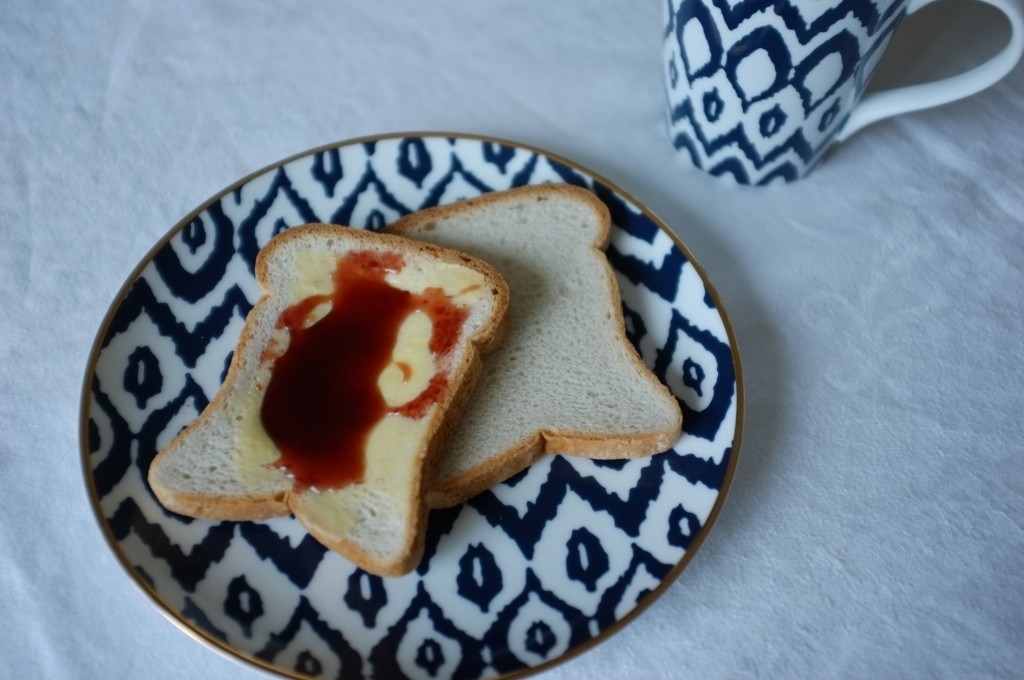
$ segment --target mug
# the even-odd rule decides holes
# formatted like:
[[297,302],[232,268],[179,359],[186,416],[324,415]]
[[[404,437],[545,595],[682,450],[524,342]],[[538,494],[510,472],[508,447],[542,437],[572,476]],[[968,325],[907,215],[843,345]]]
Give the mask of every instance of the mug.
[[884,118],[957,100],[978,92],[1000,80],[1015,66],[1024,50],[1024,21],[1020,0],[981,0],[1003,12],[1010,21],[1011,35],[1008,45],[989,61],[965,73],[926,84],[908,86],[861,96],[901,19],[936,0],[826,0],[668,0],[664,48],[669,130],[673,145],[697,167],[715,176],[730,176],[741,184],[761,185],[798,179],[815,167],[832,144],[844,140],[864,126]]

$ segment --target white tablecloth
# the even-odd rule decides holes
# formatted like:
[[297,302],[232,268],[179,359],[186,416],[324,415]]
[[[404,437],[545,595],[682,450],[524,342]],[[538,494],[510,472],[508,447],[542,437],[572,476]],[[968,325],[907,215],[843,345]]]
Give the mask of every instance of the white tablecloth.
[[[1016,676],[1024,666],[1024,145],[1024,67],[979,97],[873,126],[840,148],[806,181],[769,190],[734,188],[690,170],[672,152],[664,128],[660,41],[662,2],[503,0],[488,2],[201,2],[8,0],[0,4],[0,588],[0,676],[11,678],[260,678],[266,674],[206,649],[167,621],[137,588],[109,550],[91,510],[81,470],[78,431],[80,385],[95,332],[115,293],[149,248],[187,212],[226,185],[275,160],[327,142],[384,132],[438,130],[485,134],[538,146],[587,166],[636,196],[675,230],[710,275],[736,328],[747,381],[747,415],[740,463],[728,501],[709,538],[679,580],[639,618],[596,648],[545,673],[548,678],[948,678]],[[991,54],[1008,32],[997,15],[954,7],[911,22],[881,76],[899,83],[959,70]]]

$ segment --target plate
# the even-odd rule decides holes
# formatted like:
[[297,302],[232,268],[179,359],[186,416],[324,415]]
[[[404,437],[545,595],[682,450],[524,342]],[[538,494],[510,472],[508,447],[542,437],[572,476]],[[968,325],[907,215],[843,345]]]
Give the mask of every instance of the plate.
[[[344,142],[305,152],[258,171],[219,193],[180,221],[139,264],[115,299],[97,335],[83,386],[81,432],[84,473],[94,510],[111,547],[129,574],[166,615],[194,637],[224,653],[287,677],[493,678],[539,671],[592,646],[635,617],[674,581],[704,539],[723,503],[736,464],[743,416],[742,378],[734,337],[722,305],[701,268],[669,229],[628,194],[577,164],[523,144],[474,136],[437,133],[389,135]],[[199,413],[220,386],[246,314],[260,295],[252,272],[256,252],[275,234],[299,223],[328,222],[376,230],[412,211],[515,186],[559,181],[589,188],[609,206],[614,224],[607,256],[618,277],[628,335],[645,361],[676,395],[684,411],[684,433],[670,452],[639,460],[604,462],[550,456],[463,505],[430,514],[426,553],[417,570],[402,578],[384,579],[364,573],[311,538],[292,517],[249,523],[199,521],[165,511],[146,484],[146,471],[156,452]]]

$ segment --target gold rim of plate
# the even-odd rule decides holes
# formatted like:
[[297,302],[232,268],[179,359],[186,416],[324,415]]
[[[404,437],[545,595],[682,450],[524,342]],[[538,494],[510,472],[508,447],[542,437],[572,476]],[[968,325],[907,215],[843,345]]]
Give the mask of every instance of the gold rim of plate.
[[693,558],[710,532],[724,504],[736,470],[743,432],[745,400],[742,366],[733,328],[718,294],[703,268],[677,236],[661,219],[629,193],[604,177],[569,159],[534,146],[491,136],[468,133],[436,132],[399,132],[360,137],[326,144],[293,155],[257,170],[219,191],[190,212],[167,232],[146,254],[129,275],[118,291],[101,324],[91,348],[81,392],[79,434],[82,468],[93,512],[110,548],[133,581],[153,602],[161,613],[189,636],[231,659],[244,662],[284,677],[299,680],[308,677],[257,658],[211,635],[187,619],[147,582],[140,577],[113,534],[103,513],[96,487],[90,458],[89,429],[91,387],[102,342],[128,291],[154,257],[169,241],[202,212],[231,192],[260,176],[304,157],[334,149],[367,143],[406,138],[438,138],[487,142],[528,151],[560,163],[607,187],[636,207],[669,237],[698,273],[722,320],[728,338],[735,372],[737,404],[735,428],[728,466],[718,495],[706,521],[682,557],[654,589],[649,592],[627,614],[596,636],[541,664],[494,676],[494,680],[508,680],[538,673],[570,660],[613,636],[647,609],[672,585]]

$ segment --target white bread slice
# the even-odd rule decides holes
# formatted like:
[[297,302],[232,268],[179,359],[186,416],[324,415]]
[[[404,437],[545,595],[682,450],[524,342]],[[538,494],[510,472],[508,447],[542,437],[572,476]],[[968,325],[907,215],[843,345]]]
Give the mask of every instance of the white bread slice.
[[503,191],[405,216],[385,230],[457,250],[489,261],[507,280],[512,298],[505,341],[488,360],[471,403],[440,459],[426,497],[431,508],[455,505],[522,470],[546,452],[606,459],[640,457],[669,449],[680,436],[682,416],[678,402],[644,364],[626,337],[617,284],[603,251],[609,238],[610,218],[607,207],[588,191],[566,185],[543,185]]
[[[509,295],[505,282],[491,266],[459,253],[395,236],[327,225],[307,225],[293,228],[275,237],[257,256],[255,274],[264,294],[250,312],[222,387],[209,406],[154,459],[147,478],[158,499],[166,508],[193,517],[229,520],[256,520],[293,513],[315,538],[369,572],[396,576],[415,568],[422,553],[427,509],[423,501],[423,481],[429,473],[438,446],[450,432],[480,372],[480,355],[500,342]],[[278,328],[279,319],[300,318],[301,328],[313,328],[336,303],[320,303],[297,317],[282,314],[320,296],[335,294],[335,271],[369,252],[379,259],[401,257],[400,270],[381,274],[389,286],[422,295],[425,288],[443,288],[445,298],[465,316],[452,348],[437,354],[427,346],[443,323],[429,321],[426,312],[397,311],[393,318],[402,319],[393,343],[377,360],[392,362],[375,379],[389,411],[374,424],[365,442],[363,480],[333,488],[317,488],[315,471],[295,481],[279,465],[286,459],[264,425],[261,409],[280,373],[272,374],[303,331]],[[420,413],[401,413],[401,405],[415,400],[433,375],[447,375],[447,383]],[[345,405],[306,403],[303,409],[325,406],[330,414]],[[334,353],[333,334],[325,346]],[[379,320],[379,308],[367,313]]]

